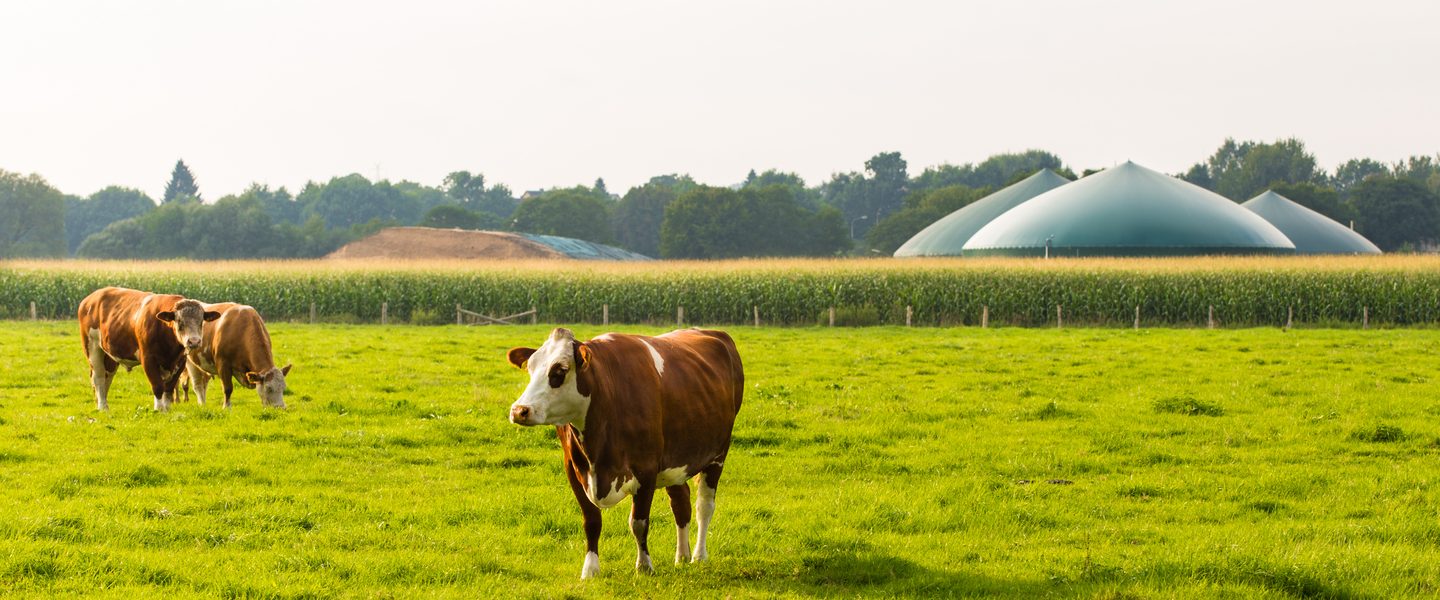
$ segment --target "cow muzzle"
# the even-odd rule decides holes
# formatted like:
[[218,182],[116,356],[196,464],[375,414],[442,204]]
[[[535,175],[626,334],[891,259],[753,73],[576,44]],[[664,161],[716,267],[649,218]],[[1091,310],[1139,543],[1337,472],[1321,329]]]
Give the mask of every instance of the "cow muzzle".
[[198,337],[188,338],[184,341],[185,348],[188,350],[193,350],[199,348],[201,344],[202,339]]
[[530,406],[517,405],[512,406],[510,410],[510,421],[515,424],[525,426],[535,425],[536,421],[534,420],[535,412]]

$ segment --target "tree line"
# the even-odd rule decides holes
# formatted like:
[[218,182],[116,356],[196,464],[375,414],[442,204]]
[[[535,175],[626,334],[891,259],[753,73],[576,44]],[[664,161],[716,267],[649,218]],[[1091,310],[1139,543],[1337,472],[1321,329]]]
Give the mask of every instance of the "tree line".
[[[137,190],[112,185],[83,198],[61,193],[39,176],[0,171],[0,257],[186,258],[211,259],[318,257],[387,226],[407,225],[559,235],[622,247],[652,257],[697,259],[781,256],[887,255],[921,229],[945,215],[1044,168],[1072,179],[1077,175],[1051,152],[1031,150],[993,155],[980,163],[928,167],[913,177],[899,152],[882,152],[865,161],[862,170],[837,173],[813,187],[793,172],[751,170],[739,184],[721,187],[702,184],[683,174],[658,175],[620,195],[611,193],[603,182],[516,195],[507,185],[489,183],[483,174],[455,170],[435,187],[407,181],[372,181],[356,173],[306,185],[297,193],[256,183],[241,193],[206,202],[188,165],[178,160],[159,202]],[[1214,154],[1176,176],[1241,203],[1268,188],[1359,231],[1387,251],[1434,249],[1440,242],[1440,156],[1415,156],[1391,165],[1366,158],[1349,160],[1330,172],[1320,168],[1299,139],[1268,142],[1226,140]]]

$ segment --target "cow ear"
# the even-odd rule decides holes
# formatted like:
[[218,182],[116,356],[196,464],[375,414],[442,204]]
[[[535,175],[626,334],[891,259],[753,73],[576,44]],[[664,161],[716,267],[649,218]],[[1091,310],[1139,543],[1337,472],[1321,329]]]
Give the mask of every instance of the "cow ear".
[[291,364],[287,364],[286,366],[281,369],[282,376],[283,375],[288,375],[293,365]]
[[586,369],[590,366],[592,355],[590,348],[583,344],[576,344],[576,358],[579,369]]
[[175,321],[175,313],[172,311],[163,311],[156,314],[156,319],[169,323]]
[[517,347],[508,351],[507,356],[508,361],[517,368],[525,369],[529,358],[537,351],[531,348]]
[[263,378],[257,373],[253,372],[246,372],[245,377],[246,381],[252,385],[258,385],[263,382]]
[[203,313],[203,319],[208,322],[216,320],[220,317],[220,313],[216,311],[207,311]]

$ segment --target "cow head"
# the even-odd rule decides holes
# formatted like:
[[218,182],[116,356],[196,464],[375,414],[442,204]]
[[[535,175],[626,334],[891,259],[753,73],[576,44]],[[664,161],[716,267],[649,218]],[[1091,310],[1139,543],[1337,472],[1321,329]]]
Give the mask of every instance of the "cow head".
[[246,372],[244,376],[246,382],[256,389],[264,406],[271,406],[285,409],[286,405],[283,399],[283,395],[287,388],[285,378],[292,366],[288,364],[282,368],[273,367],[263,372]]
[[173,310],[156,313],[156,318],[168,324],[174,333],[178,342],[187,350],[197,349],[203,341],[203,328],[204,322],[213,321],[220,317],[220,313],[215,311],[207,311],[200,302],[192,299],[183,299],[176,303]]
[[590,403],[589,388],[581,382],[581,372],[590,367],[589,348],[575,340],[573,333],[569,329],[557,328],[539,349],[513,347],[508,353],[508,361],[517,368],[528,370],[530,381],[520,398],[511,405],[510,421],[522,426],[572,424],[583,430]]

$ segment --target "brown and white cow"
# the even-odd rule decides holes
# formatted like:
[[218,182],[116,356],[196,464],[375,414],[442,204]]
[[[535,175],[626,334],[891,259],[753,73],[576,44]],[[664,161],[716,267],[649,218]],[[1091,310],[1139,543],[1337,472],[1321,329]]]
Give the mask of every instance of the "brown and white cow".
[[117,287],[106,287],[91,293],[79,304],[78,317],[82,342],[90,366],[91,380],[98,410],[108,410],[108,391],[118,366],[123,365],[129,370],[137,365],[141,366],[152,388],[155,410],[167,410],[184,364],[185,349],[200,346],[204,322],[219,318],[219,313],[205,310],[200,302],[179,295],[157,294]]
[[[513,348],[507,355],[510,363],[529,372],[531,382],[510,409],[510,420],[522,426],[555,425],[564,455],[565,472],[583,515],[587,549],[580,578],[586,579],[599,574],[598,546],[602,524],[601,509],[616,505],[627,495],[634,496],[629,524],[638,546],[636,569],[653,573],[647,542],[650,507],[656,488],[666,488],[678,530],[676,564],[707,559],[706,539],[715,504],[715,494],[730,444],[733,425],[741,403],[744,386],[742,364],[733,340],[725,332],[689,329],[652,337],[609,333],[582,343],[567,329],[557,327],[539,349]],[[698,532],[693,558],[688,545],[688,527],[691,519],[688,480],[698,474]]]
[[253,307],[234,303],[205,304],[205,310],[219,312],[219,318],[204,324],[202,344],[187,351],[185,393],[188,398],[189,386],[193,382],[199,404],[205,404],[210,378],[219,377],[224,394],[224,408],[230,408],[234,380],[238,380],[243,387],[256,389],[263,406],[285,408],[283,397],[286,386],[285,378],[292,366],[287,364],[283,369],[275,367],[269,334],[264,322]]

